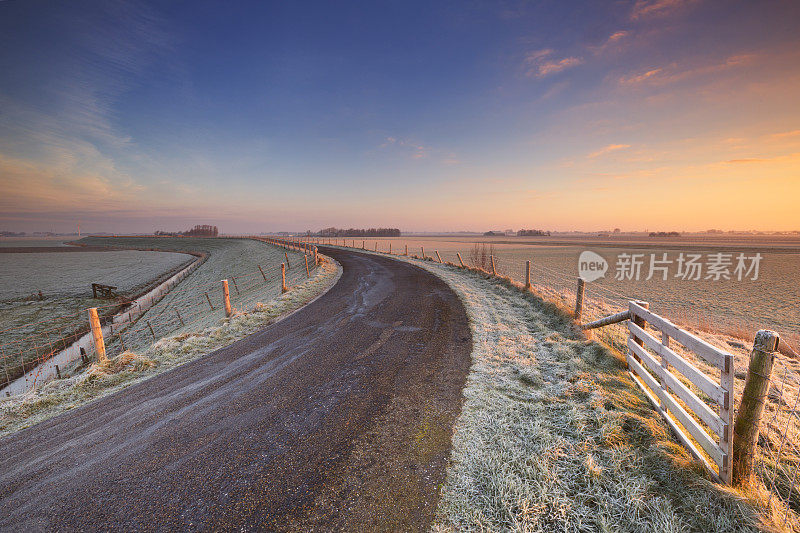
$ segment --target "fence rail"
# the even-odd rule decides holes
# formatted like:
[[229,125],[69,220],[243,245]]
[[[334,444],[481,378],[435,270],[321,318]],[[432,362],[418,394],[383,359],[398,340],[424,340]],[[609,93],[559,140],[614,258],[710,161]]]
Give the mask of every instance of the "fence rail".
[[[733,355],[720,350],[650,311],[640,303],[630,302],[630,313],[627,360],[632,377],[674,431],[681,441],[712,474],[723,482],[731,484],[731,455],[733,436]],[[672,339],[720,370],[720,379],[718,383],[686,359],[669,348]],[[719,406],[720,414],[716,413],[706,402],[681,381],[673,370],[680,374],[707,396],[711,402]],[[661,333],[661,340],[656,339],[645,330],[645,323]],[[717,466],[715,470],[693,443],[698,443]],[[709,428],[716,437],[704,428]]]

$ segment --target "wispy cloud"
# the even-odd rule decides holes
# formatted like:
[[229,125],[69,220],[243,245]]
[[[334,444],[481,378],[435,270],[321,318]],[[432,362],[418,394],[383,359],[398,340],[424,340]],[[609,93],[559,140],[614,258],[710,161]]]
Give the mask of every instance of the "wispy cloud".
[[541,78],[564,71],[565,70],[579,65],[583,63],[583,59],[576,57],[566,57],[560,58],[554,57],[554,50],[550,49],[544,49],[530,52],[526,56],[524,61],[526,68],[526,72],[528,76]]
[[618,48],[630,36],[631,32],[627,30],[620,30],[613,33],[604,41],[598,45],[588,47],[590,51],[597,55],[605,52],[611,49]]
[[654,68],[638,73],[625,75],[619,78],[618,83],[623,86],[650,85],[666,85],[702,76],[721,73],[727,70],[756,63],[758,56],[754,54],[740,54],[731,56],[720,62],[716,62],[704,65],[697,66],[683,67],[676,62],[664,67]]
[[632,146],[628,144],[611,144],[591,153],[586,157],[591,158],[595,158],[614,152],[621,150],[627,149]]
[[634,74],[626,76],[621,77],[619,81],[621,85],[634,85],[642,83],[656,76],[664,70],[661,68],[656,68],[644,72],[639,74]]
[[115,124],[118,100],[136,84],[139,75],[170,46],[163,24],[146,6],[139,6],[124,0],[108,0],[89,13],[79,13],[67,7],[62,13],[57,8],[48,15],[74,30],[60,37],[65,44],[48,50],[48,58],[43,58],[37,75],[48,80],[25,92],[0,93],[0,145],[0,173],[5,194],[2,208],[52,210],[75,203],[75,207],[81,207],[75,196],[80,195],[84,205],[95,202],[111,202],[140,190],[129,175],[118,168],[119,156],[137,157],[137,149],[132,139]]
[[385,149],[391,147],[399,147],[413,159],[421,159],[426,157],[431,152],[430,148],[422,144],[405,139],[393,137],[386,137],[384,142],[380,146],[381,149]]
[[639,20],[647,18],[658,17],[668,15],[685,8],[692,4],[696,3],[697,0],[637,0],[634,5],[629,16],[633,20]]
[[777,133],[770,135],[771,138],[776,139],[783,139],[787,138],[800,137],[800,130],[794,130],[790,131]]
[[773,163],[796,162],[800,159],[800,152],[795,153],[788,153],[772,156],[774,157],[752,158],[731,159],[722,162],[725,164],[731,164],[735,165],[742,164],[750,164]]
[[36,163],[4,157],[0,155],[0,186],[4,192],[0,200],[0,211],[15,212],[46,212],[52,210],[66,209],[93,210],[100,206],[104,209],[115,209],[129,207],[137,201],[133,199],[143,191],[143,187],[129,179],[116,173],[95,169],[82,170],[71,165],[53,165]]
[[731,164],[745,164],[763,162],[768,160],[761,158],[746,158],[744,159],[733,159],[725,161],[726,163]]
[[414,140],[391,136],[387,136],[379,146],[380,150],[395,150],[404,156],[413,160],[429,160],[446,165],[456,165],[460,164],[458,157],[454,153],[427,145]]

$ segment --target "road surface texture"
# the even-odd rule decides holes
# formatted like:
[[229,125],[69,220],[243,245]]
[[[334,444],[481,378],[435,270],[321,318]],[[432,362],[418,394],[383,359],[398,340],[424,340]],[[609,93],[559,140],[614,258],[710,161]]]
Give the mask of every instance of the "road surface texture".
[[455,294],[440,279],[415,266],[383,257],[333,249],[322,250],[342,263],[343,276],[328,293],[289,317],[224,349],[0,440],[0,529],[19,531],[44,530],[424,530],[433,520],[454,421],[460,410],[462,390],[470,364],[471,336],[465,310]]

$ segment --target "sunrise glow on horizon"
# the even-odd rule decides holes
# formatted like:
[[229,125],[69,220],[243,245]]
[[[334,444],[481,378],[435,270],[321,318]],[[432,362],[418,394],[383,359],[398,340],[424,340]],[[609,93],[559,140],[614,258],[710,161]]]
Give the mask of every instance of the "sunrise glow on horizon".
[[800,230],[800,3],[788,1],[633,0],[613,3],[510,2],[370,3],[350,4],[245,2],[223,7],[212,2],[0,2],[0,231],[73,231],[146,232],[184,229],[195,224],[214,224],[227,233],[318,230],[323,227],[397,227],[409,232],[539,228],[557,231],[584,230]]

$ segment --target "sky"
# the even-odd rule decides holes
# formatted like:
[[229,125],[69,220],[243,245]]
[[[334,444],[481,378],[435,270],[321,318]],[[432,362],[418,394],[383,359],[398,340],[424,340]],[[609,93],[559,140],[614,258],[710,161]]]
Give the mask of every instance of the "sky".
[[800,219],[800,1],[675,0],[563,1],[345,2],[76,1],[0,0],[0,231],[31,231],[138,232],[185,229],[195,224],[217,224],[224,233],[315,230],[325,227],[397,227],[409,232],[539,228],[557,231],[586,230],[799,230]]

